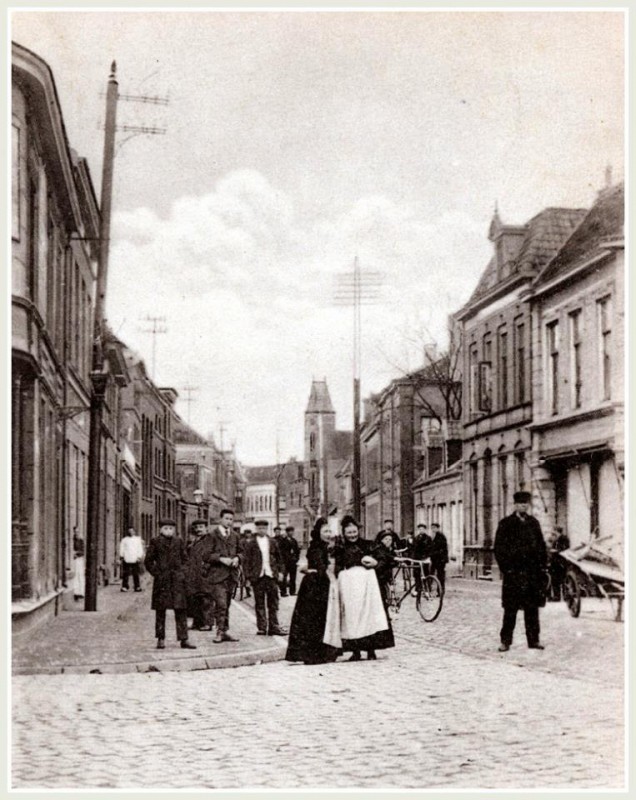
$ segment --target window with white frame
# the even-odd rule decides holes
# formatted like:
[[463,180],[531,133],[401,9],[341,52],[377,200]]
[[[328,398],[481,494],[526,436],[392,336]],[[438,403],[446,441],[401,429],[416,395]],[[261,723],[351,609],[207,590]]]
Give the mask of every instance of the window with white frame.
[[559,412],[558,397],[559,369],[559,334],[558,319],[546,325],[546,343],[547,365],[547,405],[548,411],[555,416]]
[[499,408],[503,409],[507,408],[509,399],[508,394],[508,338],[506,329],[503,325],[498,332],[498,373],[497,378],[498,382]]
[[571,400],[572,408],[581,408],[582,369],[581,357],[582,351],[581,309],[577,309],[569,313],[570,341],[570,370],[571,392]]
[[519,322],[516,324],[515,335],[515,390],[517,402],[523,404],[526,400],[526,356],[525,333],[525,322]]
[[612,315],[611,296],[609,295],[597,301],[598,336],[600,369],[600,395],[602,400],[607,400],[611,399],[611,365],[612,331],[611,317]]

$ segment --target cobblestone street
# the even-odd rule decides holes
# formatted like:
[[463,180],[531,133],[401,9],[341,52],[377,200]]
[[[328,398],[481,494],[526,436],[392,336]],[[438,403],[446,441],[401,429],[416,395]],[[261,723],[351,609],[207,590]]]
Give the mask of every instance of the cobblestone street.
[[[141,787],[202,788],[386,787],[405,788],[592,788],[620,788],[623,782],[622,624],[613,623],[607,607],[589,607],[578,620],[571,619],[563,605],[550,604],[542,614],[546,651],[526,650],[522,624],[510,653],[496,653],[500,609],[495,589],[452,581],[441,617],[430,626],[418,621],[411,607],[404,609],[395,625],[397,648],[380,653],[378,661],[306,667],[283,662],[231,669],[150,674],[15,676],[13,683],[13,786],[17,788]],[[290,616],[293,598],[282,599],[283,617]]]

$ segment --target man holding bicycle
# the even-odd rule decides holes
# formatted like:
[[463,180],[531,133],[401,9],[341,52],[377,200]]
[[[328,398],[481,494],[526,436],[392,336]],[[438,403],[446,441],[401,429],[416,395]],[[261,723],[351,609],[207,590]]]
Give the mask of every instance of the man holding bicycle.
[[[433,541],[427,532],[427,526],[423,523],[419,523],[416,528],[417,532],[413,547],[412,558],[422,562],[431,559]],[[414,571],[414,578],[416,590],[418,594],[421,592],[421,571],[418,569]],[[423,566],[425,576],[430,573],[430,561]]]

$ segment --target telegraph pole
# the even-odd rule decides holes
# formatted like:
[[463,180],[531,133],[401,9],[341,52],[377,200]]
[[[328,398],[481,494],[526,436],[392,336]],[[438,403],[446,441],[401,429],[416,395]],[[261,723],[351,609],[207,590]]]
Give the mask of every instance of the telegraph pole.
[[353,272],[338,275],[334,300],[336,305],[352,306],[353,310],[353,419],[354,423],[353,440],[353,474],[352,478],[353,488],[354,516],[360,523],[361,511],[361,452],[360,429],[360,378],[362,354],[361,339],[362,322],[361,307],[378,301],[382,284],[382,274],[378,272],[368,272],[362,273],[358,257],[355,256]]
[[92,392],[90,408],[87,514],[85,611],[97,611],[99,517],[101,488],[101,477],[100,473],[103,408],[108,375],[104,370],[104,307],[107,279],[110,238],[110,231],[118,89],[116,77],[116,62],[112,61],[106,96],[105,136],[102,171],[100,236],[93,339],[92,366],[91,374]]
[[143,329],[143,332],[150,333],[152,336],[152,367],[151,376],[153,381],[155,380],[156,358],[156,337],[160,334],[167,333],[168,329],[166,326],[161,324],[165,322],[166,318],[162,316],[146,316],[145,320],[152,323],[152,328],[147,329]]
[[90,410],[87,500],[86,561],[85,611],[97,611],[97,605],[101,484],[101,453],[103,410],[108,374],[104,369],[105,298],[106,294],[109,256],[116,132],[123,130],[129,133],[129,138],[141,134],[166,133],[164,128],[124,126],[120,129],[116,124],[118,99],[135,100],[156,105],[167,105],[168,101],[162,98],[152,98],[144,96],[119,95],[116,77],[116,62],[113,60],[105,95],[104,149],[103,153],[98,262],[93,332],[93,346],[90,378],[92,389]]

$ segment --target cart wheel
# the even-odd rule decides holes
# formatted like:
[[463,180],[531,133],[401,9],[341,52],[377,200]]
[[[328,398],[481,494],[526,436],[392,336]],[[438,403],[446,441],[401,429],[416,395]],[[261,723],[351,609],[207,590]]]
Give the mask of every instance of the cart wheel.
[[422,579],[422,590],[416,597],[416,607],[423,620],[427,622],[432,622],[438,617],[441,611],[443,599],[443,594],[440,582],[434,575],[428,575]]
[[579,616],[581,608],[581,595],[579,583],[575,574],[571,572],[568,572],[563,586],[564,598],[571,615],[575,618]]
[[616,599],[616,610],[614,616],[614,620],[618,622],[622,621],[622,616],[623,600],[624,600],[623,596],[618,596],[614,599]]

